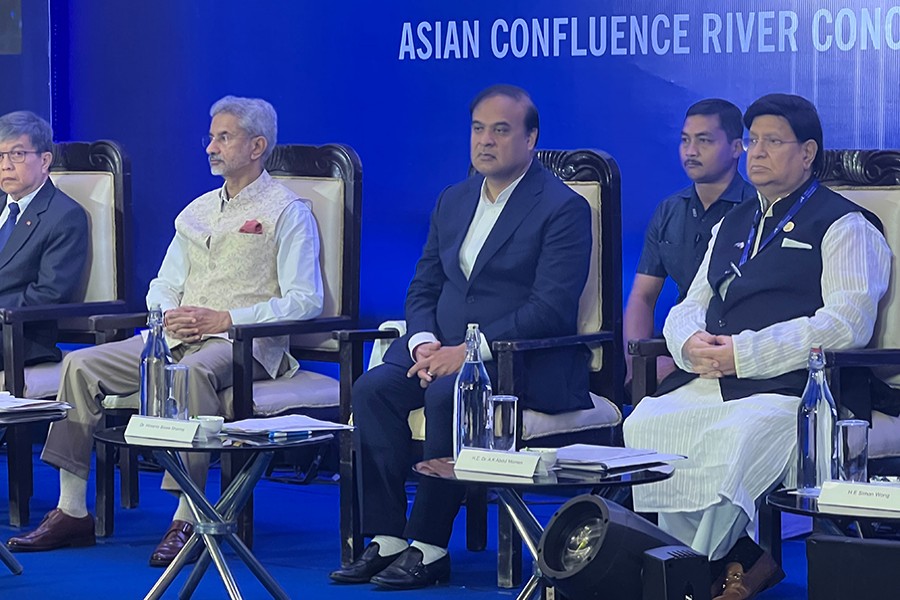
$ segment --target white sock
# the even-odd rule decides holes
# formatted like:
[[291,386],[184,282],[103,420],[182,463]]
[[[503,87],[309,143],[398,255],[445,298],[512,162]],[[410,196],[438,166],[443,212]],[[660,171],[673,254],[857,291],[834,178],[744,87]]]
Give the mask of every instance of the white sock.
[[87,479],[84,479],[73,473],[64,469],[60,469],[60,494],[57,508],[67,515],[76,518],[82,518],[88,515],[86,504],[87,483]]
[[185,494],[180,493],[178,494],[179,500],[178,505],[174,515],[173,516],[173,520],[179,520],[187,522],[193,525],[196,525],[194,515],[189,506]]
[[448,554],[448,549],[414,540],[411,546],[421,551],[423,555],[423,559],[422,561],[424,565],[428,565],[442,558]]
[[378,555],[383,557],[397,554],[405,550],[409,545],[407,540],[393,536],[381,535],[375,535],[370,542],[377,543],[379,547]]

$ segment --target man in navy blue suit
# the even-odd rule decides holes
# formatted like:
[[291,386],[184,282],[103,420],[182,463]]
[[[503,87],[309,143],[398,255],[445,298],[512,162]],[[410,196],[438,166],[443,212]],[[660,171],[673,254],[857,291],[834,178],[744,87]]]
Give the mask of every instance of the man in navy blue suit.
[[[405,483],[412,458],[412,440],[406,417],[412,409],[426,407],[425,460],[452,455],[453,384],[465,357],[464,337],[468,323],[478,323],[482,333],[481,350],[493,382],[498,374],[489,349],[492,341],[576,334],[578,302],[587,277],[591,248],[590,210],[587,203],[533,158],[539,131],[539,113],[525,90],[500,84],[483,90],[471,104],[471,161],[478,174],[444,190],[432,213],[428,238],[407,293],[406,306],[407,334],[390,345],[383,364],[365,373],[353,387],[354,419],[359,431],[363,530],[372,540],[358,561],[331,574],[333,580],[344,583],[373,583],[387,589],[416,589],[449,579],[450,561],[446,548],[463,493],[462,487],[434,480],[421,480],[408,522]],[[589,408],[586,350],[567,350],[540,352],[526,358],[525,406],[550,414]]]
[[[6,308],[71,302],[81,289],[88,246],[88,229],[86,213],[80,205],[55,187],[49,179],[49,169],[52,162],[52,129],[45,120],[31,112],[17,111],[0,116],[0,197],[3,203],[0,213],[0,307]],[[56,344],[56,329],[54,324],[36,323],[25,326],[25,364],[60,360],[61,356]],[[0,370],[3,366],[3,354],[0,346]]]

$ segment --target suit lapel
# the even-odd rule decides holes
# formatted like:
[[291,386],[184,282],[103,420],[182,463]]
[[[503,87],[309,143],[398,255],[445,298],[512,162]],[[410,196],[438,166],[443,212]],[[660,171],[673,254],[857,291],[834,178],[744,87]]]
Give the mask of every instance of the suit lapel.
[[538,202],[543,186],[540,174],[543,169],[539,161],[535,158],[526,174],[516,187],[507,202],[478,255],[469,279],[469,283],[477,277],[485,265],[504,244],[518,227]]
[[454,238],[449,246],[449,255],[443,257],[443,263],[448,266],[453,275],[458,277],[461,282],[465,282],[465,276],[460,267],[459,261],[460,249],[470,226],[479,202],[483,177],[470,177],[470,184],[462,194],[459,200],[460,208],[456,213],[456,222],[452,224]]
[[0,253],[0,267],[5,266],[20,250],[38,227],[41,220],[41,214],[47,210],[51,199],[54,195],[56,188],[49,179],[45,183],[29,204],[27,208],[20,216],[7,243]]

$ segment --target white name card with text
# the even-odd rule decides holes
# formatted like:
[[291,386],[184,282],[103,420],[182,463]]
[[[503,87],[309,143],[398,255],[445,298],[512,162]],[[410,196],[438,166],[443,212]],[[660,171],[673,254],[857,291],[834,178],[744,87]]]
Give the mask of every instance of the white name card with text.
[[193,440],[199,426],[199,422],[195,421],[181,420],[147,416],[133,415],[130,419],[125,431],[125,437],[152,439],[178,442],[190,444]]
[[454,469],[456,470],[517,476],[522,477],[533,477],[540,457],[540,453],[518,452],[509,452],[464,448],[460,453],[455,463]]
[[818,499],[818,505],[832,505],[891,511],[900,511],[900,486],[884,485],[838,481],[827,481],[822,484],[822,489]]

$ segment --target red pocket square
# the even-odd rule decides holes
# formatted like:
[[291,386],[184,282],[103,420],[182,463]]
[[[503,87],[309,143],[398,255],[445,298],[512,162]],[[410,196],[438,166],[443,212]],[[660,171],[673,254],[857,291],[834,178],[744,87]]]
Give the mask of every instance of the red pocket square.
[[258,220],[252,219],[254,220],[249,220],[244,223],[239,230],[240,233],[257,234],[263,234],[263,229],[262,225]]

